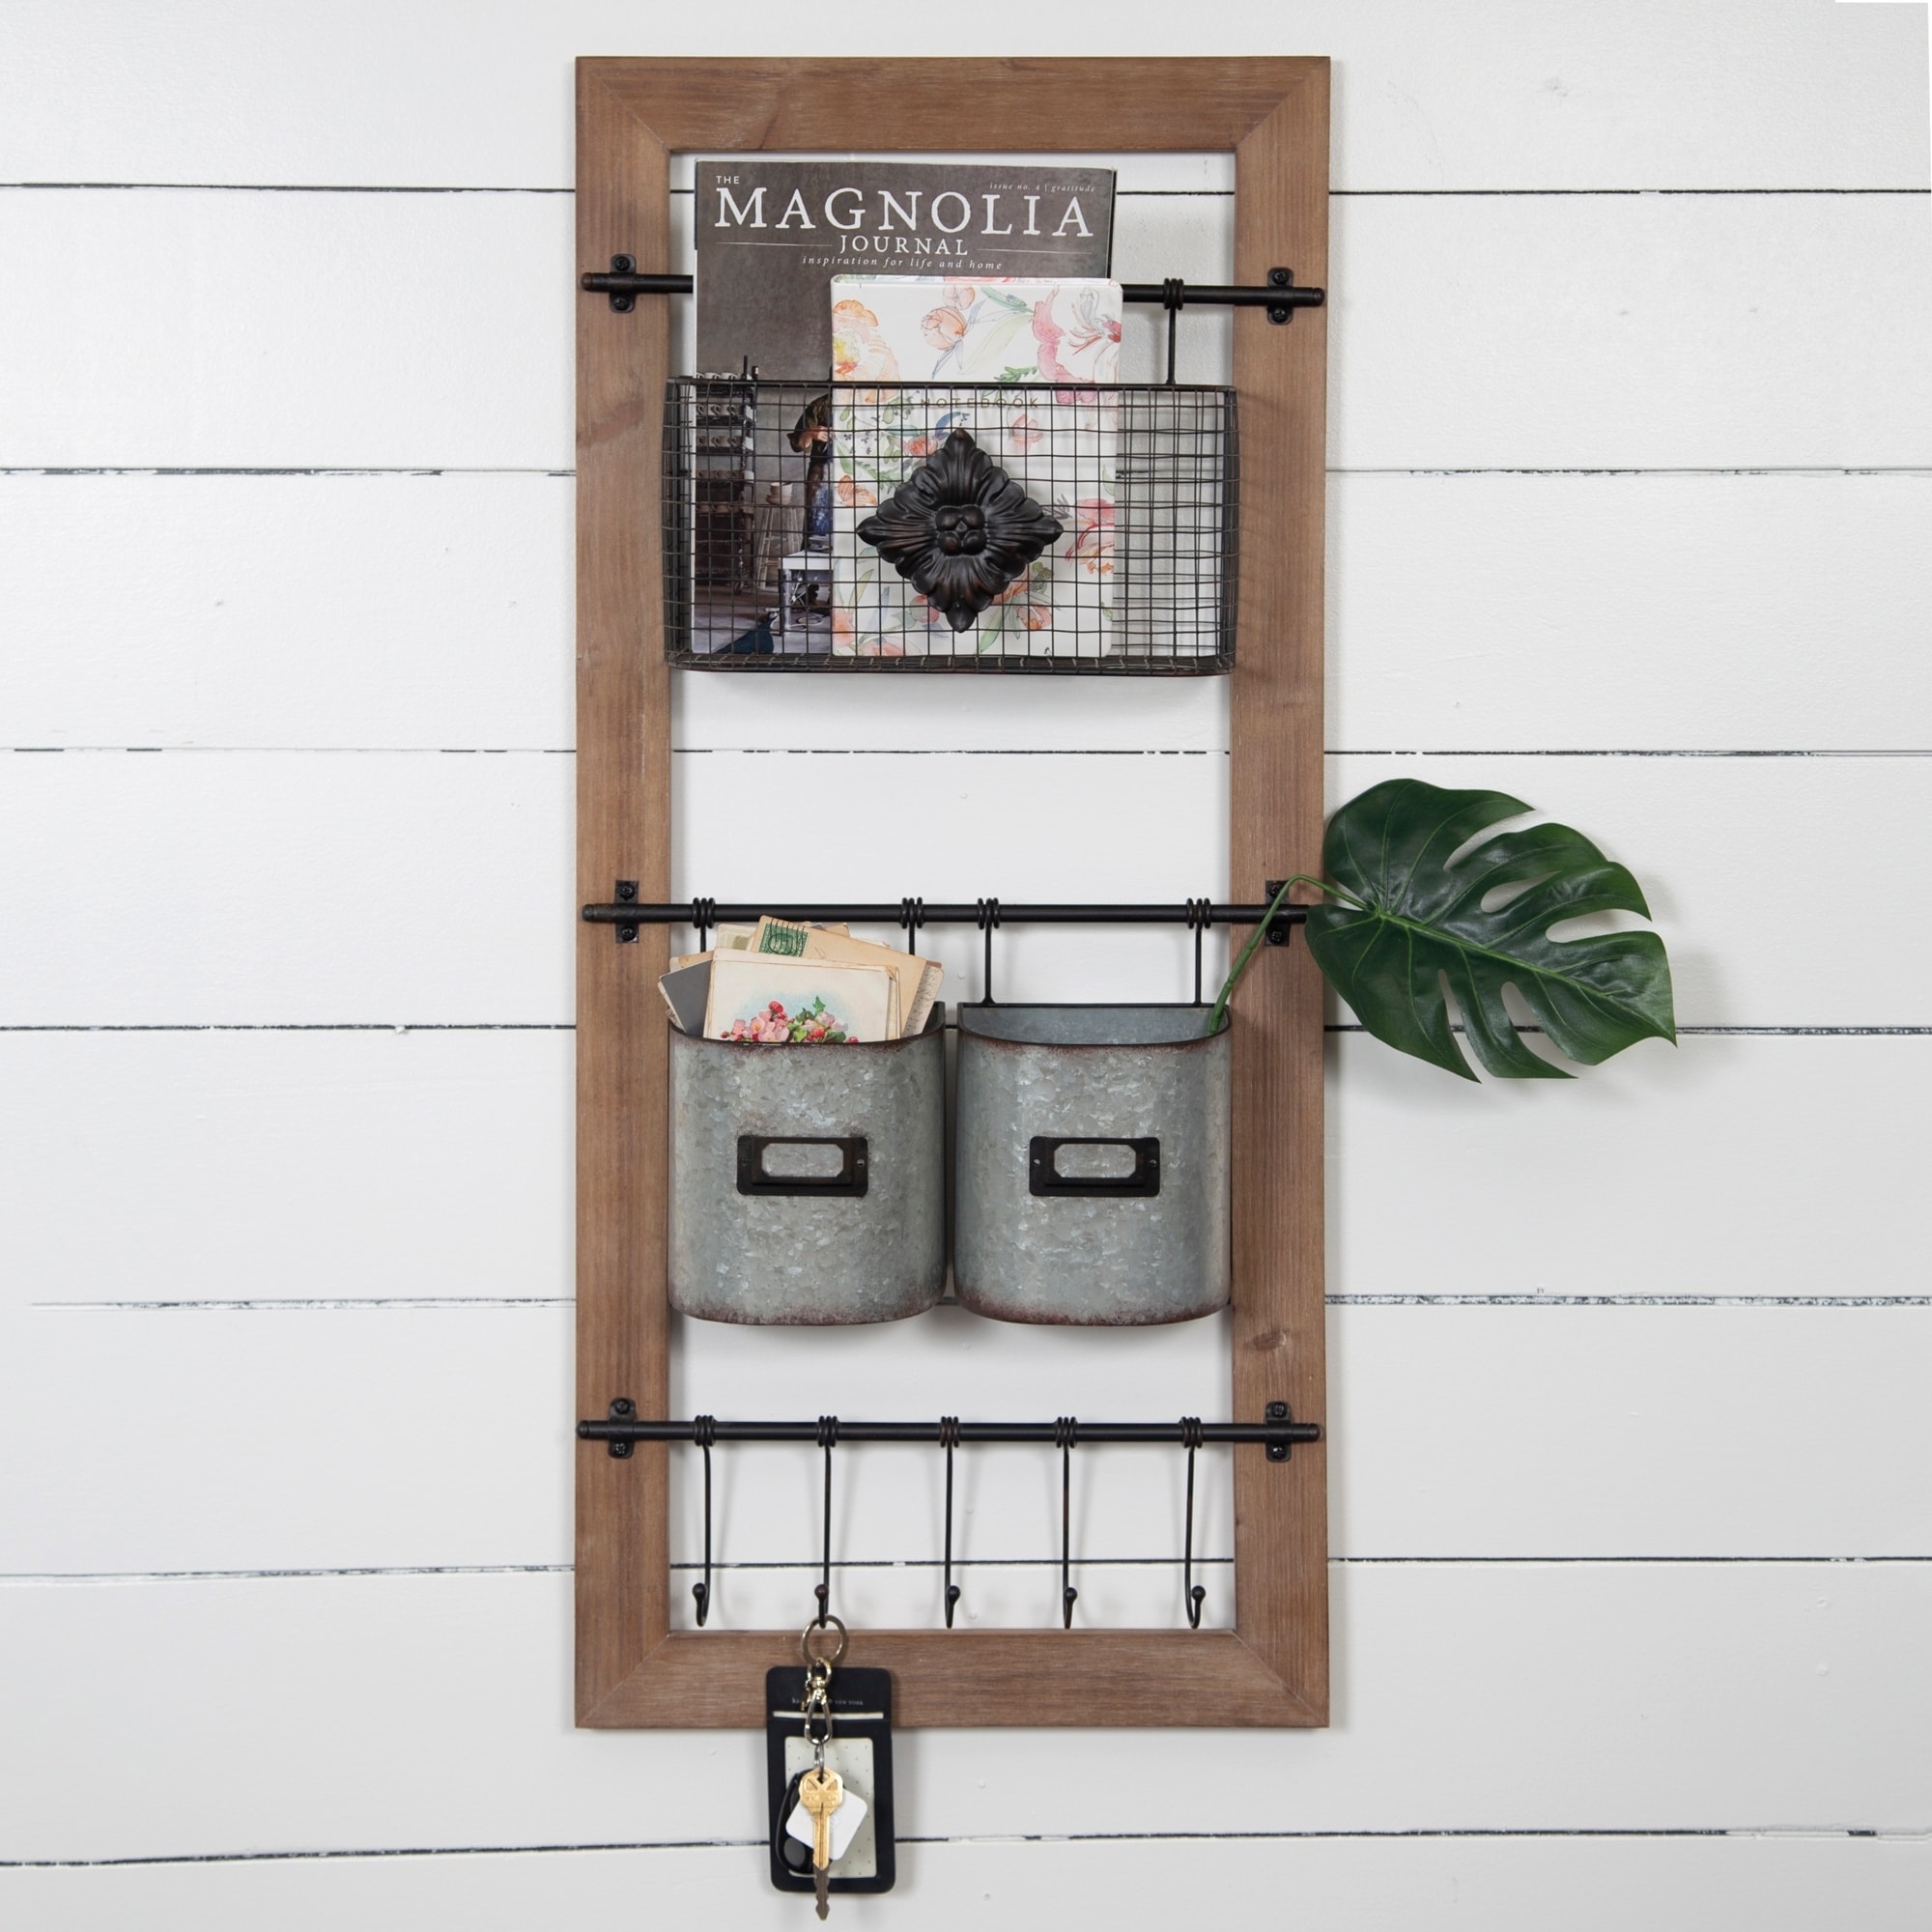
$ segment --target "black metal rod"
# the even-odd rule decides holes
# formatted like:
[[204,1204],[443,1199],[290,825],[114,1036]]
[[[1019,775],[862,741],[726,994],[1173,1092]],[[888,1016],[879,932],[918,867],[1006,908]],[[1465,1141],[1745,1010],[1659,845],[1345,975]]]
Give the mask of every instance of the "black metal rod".
[[[1149,923],[1255,925],[1268,919],[1268,904],[1208,904],[1197,911],[1198,902],[1128,904],[1010,904],[1002,900],[923,906],[922,924],[952,923],[986,926],[985,906],[997,906],[997,923],[1122,924]],[[901,902],[858,904],[778,904],[767,901],[731,903],[705,901],[705,923],[753,922],[761,916],[797,923],[855,922],[901,924]],[[615,925],[699,923],[694,902],[617,901],[583,905],[581,916],[585,923]],[[1307,906],[1288,903],[1275,915],[1276,923],[1298,923],[1306,920]]]
[[[1318,307],[1325,302],[1324,289],[1288,285],[1208,285],[1174,281],[1157,283],[1122,283],[1122,291],[1124,301],[1175,308],[1185,305],[1276,308]],[[581,287],[587,293],[634,297],[639,295],[689,295],[694,293],[694,276],[686,274],[632,272],[587,271],[581,276]]]
[[586,292],[632,297],[641,294],[668,295],[691,295],[694,291],[694,277],[688,274],[623,272],[587,272],[581,277],[581,286]]
[[[789,1421],[713,1419],[711,1429],[713,1441],[749,1443],[823,1442],[826,1423],[836,1424],[838,1443],[945,1443],[947,1424],[937,1421],[853,1421],[825,1418]],[[1200,1423],[1200,1443],[1278,1446],[1321,1441],[1321,1425],[1283,1419],[1250,1423]],[[579,1439],[619,1443],[693,1441],[696,1421],[630,1418],[581,1420],[576,1427]],[[1077,1423],[1079,1441],[1088,1444],[1142,1445],[1183,1444],[1189,1439],[1187,1423]],[[962,1444],[1062,1444],[1063,1425],[1061,1421],[957,1423],[955,1440]]]
[[[1241,307],[1319,307],[1326,301],[1324,289],[1285,285],[1211,285],[1164,283],[1122,283],[1122,290],[1125,302],[1167,306],[1205,305]],[[1179,291],[1178,303],[1170,297],[1170,288]]]

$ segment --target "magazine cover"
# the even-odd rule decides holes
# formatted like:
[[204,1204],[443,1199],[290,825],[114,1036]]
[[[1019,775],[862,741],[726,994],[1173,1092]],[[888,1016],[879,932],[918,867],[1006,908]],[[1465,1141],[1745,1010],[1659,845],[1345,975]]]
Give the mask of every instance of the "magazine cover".
[[829,282],[838,274],[1052,279],[1105,277],[1110,271],[1115,176],[1111,170],[883,160],[789,162],[753,158],[698,158],[695,165],[696,353],[699,372],[739,374],[748,364],[766,380],[821,381],[832,367]]

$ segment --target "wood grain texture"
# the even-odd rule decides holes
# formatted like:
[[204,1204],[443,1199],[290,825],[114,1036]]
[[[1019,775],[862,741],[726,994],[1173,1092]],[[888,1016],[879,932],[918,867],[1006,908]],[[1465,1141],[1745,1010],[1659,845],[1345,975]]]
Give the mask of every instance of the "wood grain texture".
[[[893,1672],[899,1727],[1081,1727],[1103,1725],[1222,1727],[1305,1725],[1315,1720],[1308,1708],[1236,1633],[1221,1631],[934,1631],[867,1632],[854,1637],[851,1661]],[[751,1728],[764,1723],[764,1672],[773,1665],[796,1663],[799,1653],[795,1632],[674,1632],[593,1719],[596,1725]]]
[[[1236,383],[1239,396],[1243,560],[1236,664],[1231,699],[1230,886],[1242,898],[1264,899],[1267,880],[1319,871],[1323,816],[1323,602],[1325,402],[1325,310],[1304,310],[1285,328],[1249,309],[1235,320]],[[1236,1003],[1234,1075],[1234,1413],[1258,1416],[1269,1401],[1287,1400],[1296,1419],[1324,1421],[1323,985],[1304,946],[1284,954],[1262,951]],[[1328,1705],[1325,1444],[1281,1466],[1236,1459],[1236,1628],[1301,1701],[1312,1722],[1326,1722]],[[1283,265],[1302,283],[1326,286],[1328,91],[1325,68],[1308,72],[1236,149],[1236,281],[1256,284]]]
[[[659,417],[667,323],[662,302],[621,316],[599,299],[578,303],[578,844],[580,898],[607,899],[618,879],[635,879],[644,899],[668,895],[670,772],[668,674],[662,656],[658,489]],[[584,925],[578,933],[578,1413],[602,1416],[619,1393],[661,1414],[668,1387],[666,1294],[667,1046],[654,982],[668,961],[668,930],[645,926],[635,945],[618,946],[611,929]],[[667,1629],[666,1450],[646,1448],[631,1463],[588,1453],[579,1459],[576,1553],[578,1716],[589,1719]],[[581,260],[600,265],[627,250],[650,268],[666,249],[667,149],[581,69],[577,230]]]
[[[667,156],[671,150],[926,151],[949,105],[971,98],[985,150],[1236,149],[1237,276],[1258,281],[1280,263],[1310,283],[1325,278],[1329,70],[1322,59],[1176,61],[599,60],[579,62],[578,242],[582,269],[627,251],[646,272],[668,268]],[[867,1657],[895,1670],[902,1724],[1310,1725],[1327,1721],[1324,1459],[1315,1452],[1285,1469],[1253,1456],[1237,1490],[1236,1633],[867,1633]],[[656,423],[669,346],[661,303],[620,317],[589,299],[579,308],[579,850],[582,896],[602,896],[615,877],[638,877],[645,896],[668,896],[668,702],[656,568]],[[1241,647],[1251,666],[1235,687],[1235,877],[1249,892],[1278,863],[1312,868],[1321,829],[1325,334],[1318,312],[1288,331],[1251,312],[1236,328],[1236,381],[1249,415]],[[584,931],[579,948],[579,1413],[600,1415],[618,1394],[664,1414],[668,1378],[664,1287],[665,1043],[650,993],[665,943],[615,948],[606,932]],[[1322,1415],[1321,1006],[1313,969],[1298,955],[1259,976],[1243,1009],[1236,1078],[1235,1413],[1254,1416],[1285,1393],[1303,1419]],[[597,1727],[758,1724],[762,1669],[796,1653],[790,1634],[667,1633],[665,1451],[619,1463],[588,1444],[578,1452],[578,1722]]]
[[[1264,57],[1244,59],[616,59],[581,62],[624,108],[654,129],[668,149],[836,153],[848,147],[889,152],[929,152],[959,102],[972,102],[972,135],[982,151],[1090,152],[1237,150],[1244,137],[1312,80],[1326,99],[1326,59]],[[1326,195],[1327,151],[1323,145],[1319,194]]]

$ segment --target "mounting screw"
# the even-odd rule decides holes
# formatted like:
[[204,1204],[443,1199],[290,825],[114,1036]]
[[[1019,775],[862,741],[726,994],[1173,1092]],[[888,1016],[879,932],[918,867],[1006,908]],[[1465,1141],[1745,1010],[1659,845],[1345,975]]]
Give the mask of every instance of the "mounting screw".
[[[1265,1419],[1270,1422],[1285,1422],[1291,1420],[1290,1406],[1285,1402],[1269,1402],[1265,1406]],[[1269,1442],[1265,1447],[1266,1459],[1272,1462],[1287,1462],[1290,1458],[1292,1445],[1287,1442]]]
[[[1279,915],[1268,923],[1265,933],[1265,943],[1271,946],[1287,946],[1290,942],[1293,926],[1287,919]],[[1280,880],[1268,880],[1264,888],[1264,898],[1270,905],[1285,882]]]
[[615,887],[615,895],[618,900],[628,902],[636,900],[638,892],[638,882],[633,880],[618,880]]
[[638,928],[634,925],[621,925],[616,930],[617,943],[624,944],[636,943],[638,939]]

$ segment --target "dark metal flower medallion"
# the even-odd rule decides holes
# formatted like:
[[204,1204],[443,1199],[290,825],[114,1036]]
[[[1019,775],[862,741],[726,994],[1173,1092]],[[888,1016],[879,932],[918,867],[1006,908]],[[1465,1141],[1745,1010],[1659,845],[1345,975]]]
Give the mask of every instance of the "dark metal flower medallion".
[[909,473],[874,514],[859,525],[856,533],[918,589],[957,633],[968,628],[994,600],[1065,532],[1062,524],[1027,495],[1022,486],[980,450],[968,431],[954,428],[944,443]]

